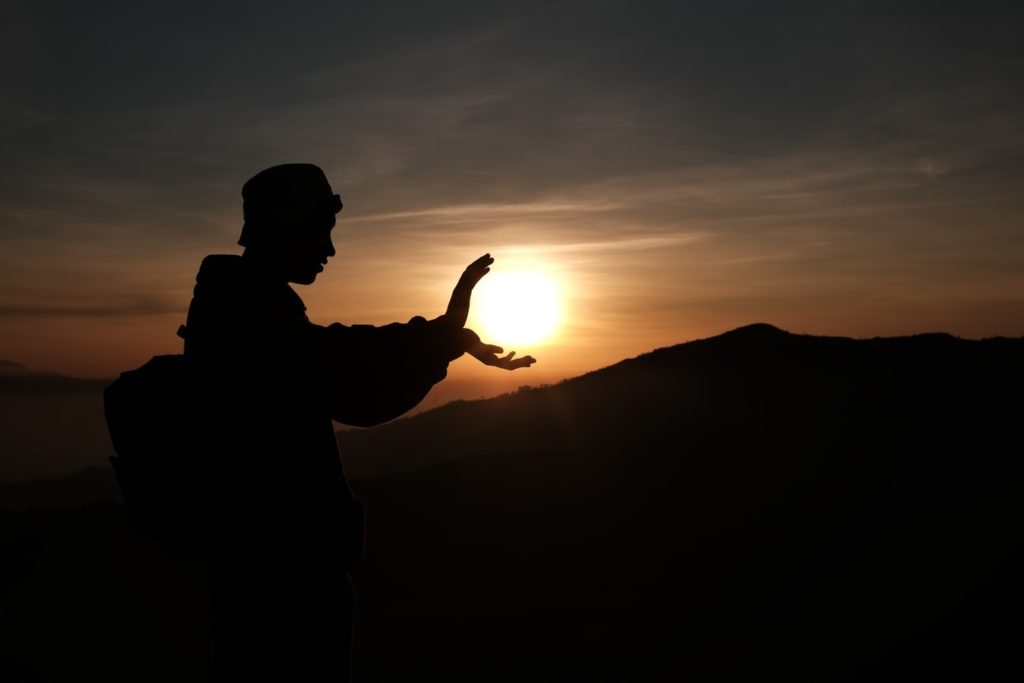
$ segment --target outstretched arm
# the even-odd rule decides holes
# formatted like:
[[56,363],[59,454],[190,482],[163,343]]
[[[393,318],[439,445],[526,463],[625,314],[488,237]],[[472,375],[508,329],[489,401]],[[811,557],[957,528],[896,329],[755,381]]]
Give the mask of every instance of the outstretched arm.
[[448,363],[464,351],[462,335],[438,321],[427,321],[420,316],[405,323],[395,323],[379,327],[364,325],[347,326],[336,323],[326,327],[313,326],[319,341],[320,357],[325,371],[320,391],[327,400],[333,418],[340,422],[357,426],[371,426],[396,418],[417,405],[437,382],[445,379]]
[[466,268],[454,290],[445,314],[431,321],[418,316],[405,324],[396,323],[380,327],[364,325],[346,326],[336,323],[325,328],[313,325],[317,366],[328,369],[326,381],[322,386],[335,421],[358,426],[369,426],[390,420],[410,410],[424,398],[433,385],[445,378],[448,363],[467,352],[484,364],[511,371],[532,365],[536,360],[530,356],[515,358],[515,351],[502,356],[502,347],[483,343],[475,332],[464,327],[467,320],[472,289],[488,271],[494,259],[486,253]]

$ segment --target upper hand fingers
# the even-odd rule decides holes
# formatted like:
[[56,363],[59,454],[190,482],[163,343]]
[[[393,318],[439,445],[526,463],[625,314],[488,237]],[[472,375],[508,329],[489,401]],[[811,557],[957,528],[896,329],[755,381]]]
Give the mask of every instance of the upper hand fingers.
[[477,268],[490,266],[494,261],[493,257],[491,257],[489,253],[487,253],[470,263],[466,268]]

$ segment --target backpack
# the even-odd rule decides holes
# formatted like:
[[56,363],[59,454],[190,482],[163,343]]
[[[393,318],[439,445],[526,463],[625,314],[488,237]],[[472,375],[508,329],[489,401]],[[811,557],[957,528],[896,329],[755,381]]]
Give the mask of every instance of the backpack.
[[210,548],[211,478],[205,456],[210,412],[204,409],[201,383],[191,361],[183,355],[162,355],[154,357],[139,368],[124,372],[104,390],[104,411],[115,454],[110,460],[129,516],[143,535],[161,543],[175,554],[192,559],[205,559]]

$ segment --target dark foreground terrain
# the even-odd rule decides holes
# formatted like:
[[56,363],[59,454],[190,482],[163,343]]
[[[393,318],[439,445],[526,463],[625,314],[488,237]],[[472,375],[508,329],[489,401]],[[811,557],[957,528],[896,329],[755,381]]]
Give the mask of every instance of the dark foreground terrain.
[[[1020,427],[1024,339],[967,341],[940,334],[868,341],[793,335],[757,324],[713,338],[657,351],[566,382],[483,401],[459,402],[374,429],[339,433],[353,487],[367,504],[370,529],[367,559],[354,575],[359,596],[356,642],[356,680],[564,681],[762,679],[772,674],[810,680],[1009,680],[1021,677],[1022,482]],[[2,550],[2,680],[202,681],[209,654],[204,571],[135,536],[118,502],[111,472],[99,468],[69,478],[0,486]]]

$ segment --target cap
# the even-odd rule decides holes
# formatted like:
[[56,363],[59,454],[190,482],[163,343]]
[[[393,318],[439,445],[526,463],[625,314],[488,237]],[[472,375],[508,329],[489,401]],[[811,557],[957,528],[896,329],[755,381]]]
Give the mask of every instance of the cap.
[[334,193],[322,169],[314,164],[304,163],[276,165],[260,172],[248,180],[242,188],[244,225],[238,243],[243,246],[247,244],[257,228],[272,223],[274,218],[283,214],[295,214],[338,213],[343,206],[340,196]]

